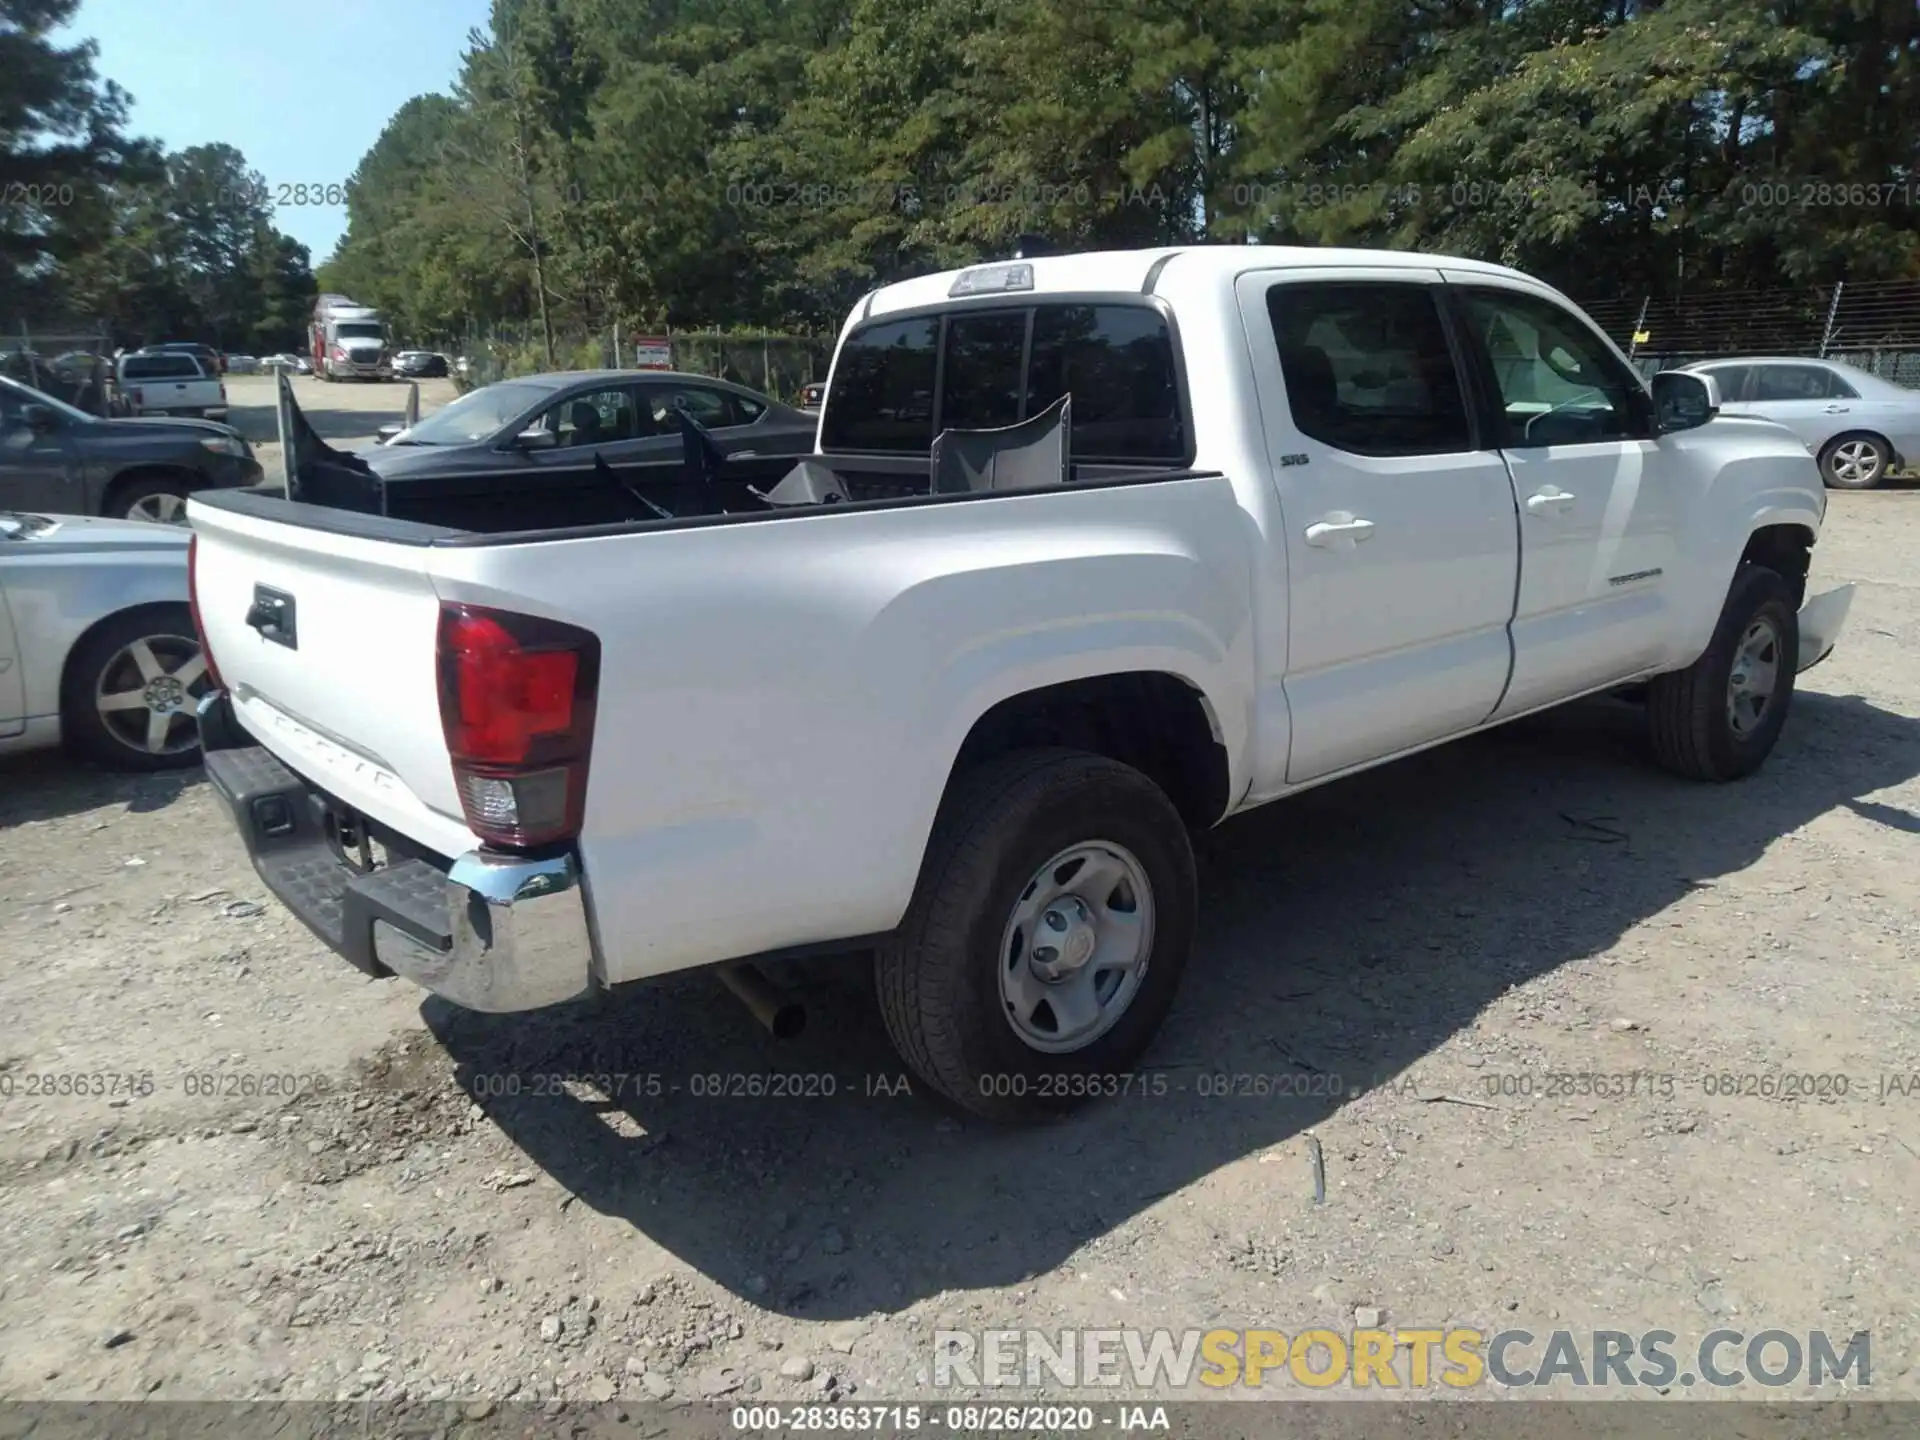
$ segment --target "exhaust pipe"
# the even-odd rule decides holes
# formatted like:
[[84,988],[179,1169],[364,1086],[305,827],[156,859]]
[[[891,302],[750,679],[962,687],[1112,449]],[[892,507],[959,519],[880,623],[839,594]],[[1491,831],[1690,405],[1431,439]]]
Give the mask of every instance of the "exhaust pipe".
[[736,962],[718,967],[717,977],[748,1009],[759,1022],[777,1039],[794,1039],[805,1029],[806,1013],[802,1004],[778,988],[759,969],[749,962]]

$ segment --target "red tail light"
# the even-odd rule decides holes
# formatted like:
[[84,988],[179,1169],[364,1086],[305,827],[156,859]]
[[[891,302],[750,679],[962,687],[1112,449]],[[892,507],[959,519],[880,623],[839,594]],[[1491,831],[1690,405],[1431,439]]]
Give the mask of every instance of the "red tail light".
[[439,699],[444,734],[468,827],[489,844],[509,848],[532,848],[576,839],[582,824],[599,673],[600,643],[592,633],[561,622],[477,607],[447,604],[440,611],[437,654]]
[[224,688],[205,630],[198,597],[197,576],[197,557],[198,537],[196,532],[189,538],[188,565],[188,601],[192,622],[211,686],[216,689]]

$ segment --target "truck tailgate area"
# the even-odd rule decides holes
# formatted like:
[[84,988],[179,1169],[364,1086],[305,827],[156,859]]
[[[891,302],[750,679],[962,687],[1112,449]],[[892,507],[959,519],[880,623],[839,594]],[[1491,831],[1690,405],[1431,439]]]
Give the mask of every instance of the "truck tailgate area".
[[478,843],[463,819],[439,717],[435,659],[439,608],[423,549],[306,529],[222,508],[194,505],[191,514],[196,534],[195,585],[201,624],[240,723],[283,762],[351,807],[444,856],[459,855]]

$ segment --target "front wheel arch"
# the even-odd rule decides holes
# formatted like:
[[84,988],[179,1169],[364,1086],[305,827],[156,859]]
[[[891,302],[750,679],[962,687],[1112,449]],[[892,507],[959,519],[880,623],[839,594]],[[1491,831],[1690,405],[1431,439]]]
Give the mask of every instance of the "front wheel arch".
[[1793,593],[1796,611],[1804,601],[1815,536],[1810,528],[1802,524],[1776,523],[1762,526],[1753,531],[1740,558],[1740,564],[1759,564],[1777,572],[1786,580]]
[[124,515],[126,507],[140,492],[157,493],[163,489],[184,497],[203,487],[204,478],[186,467],[153,465],[142,465],[116,474],[103,491],[99,513],[105,517],[117,518]]

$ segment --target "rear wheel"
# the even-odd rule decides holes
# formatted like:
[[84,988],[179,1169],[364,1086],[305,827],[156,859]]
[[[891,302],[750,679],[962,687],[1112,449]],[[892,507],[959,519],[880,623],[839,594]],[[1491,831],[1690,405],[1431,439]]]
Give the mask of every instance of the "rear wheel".
[[1647,710],[1655,755],[1665,768],[1690,778],[1717,781],[1735,780],[1757,769],[1773,749],[1790,710],[1798,664],[1798,624],[1791,586],[1778,572],[1760,565],[1745,565],[1738,571],[1707,651],[1685,670],[1655,677],[1648,685]]
[[914,900],[900,928],[877,952],[876,977],[885,1023],[903,1058],[922,1080],[965,1109],[995,1120],[1029,1119],[1142,1085],[1130,1072],[1170,1009],[1191,946],[1197,902],[1194,858],[1184,823],[1169,798],[1141,772],[1104,757],[1069,750],[1038,750],[992,760],[956,779],[937,819]]
[[188,606],[171,604],[140,607],[111,617],[93,630],[72,653],[65,673],[62,698],[63,732],[71,747],[103,765],[122,770],[153,771],[192,765],[200,758],[200,741],[194,709],[209,685],[208,671],[197,641]]
[[1824,482],[1829,488],[1864,489],[1877,486],[1887,473],[1891,459],[1891,446],[1877,435],[1855,432],[1836,437],[1823,448],[1820,455],[1820,464]]

